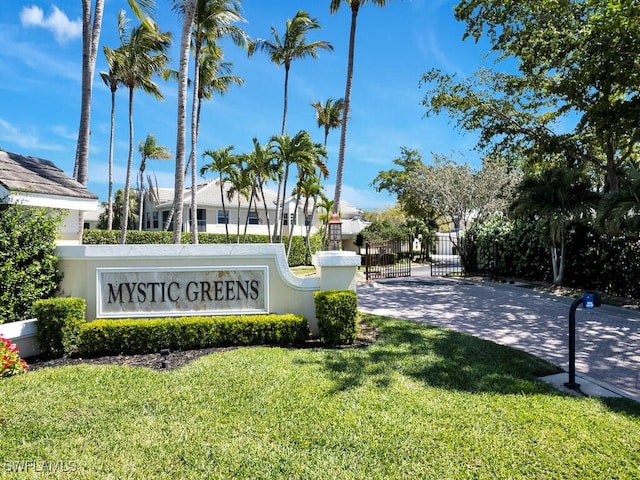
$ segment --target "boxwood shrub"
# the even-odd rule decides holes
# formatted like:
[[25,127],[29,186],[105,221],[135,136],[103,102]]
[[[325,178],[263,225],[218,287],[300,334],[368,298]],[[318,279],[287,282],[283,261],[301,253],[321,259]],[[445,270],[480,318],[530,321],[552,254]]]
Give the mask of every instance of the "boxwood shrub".
[[79,354],[90,356],[109,354],[138,354],[153,353],[165,348],[175,351],[201,348],[244,345],[287,345],[303,343],[309,336],[309,330],[306,320],[300,315],[287,314],[283,315],[244,315],[228,316],[178,317],[147,319],[101,319],[85,323],[81,328],[78,350]]
[[78,298],[54,298],[50,299],[39,300],[34,303],[33,309],[36,321],[37,338],[40,344],[41,352],[43,356],[52,358],[71,355],[77,351],[81,328],[85,323],[85,313],[86,303],[84,299]]
[[354,342],[357,337],[358,331],[358,320],[357,297],[356,292],[349,290],[332,290],[328,291],[320,291],[315,293],[315,311],[321,338],[324,342],[331,345],[346,344],[350,344]]
[[[127,244],[173,244],[172,232],[158,231],[138,231],[132,230],[127,232]],[[120,244],[120,230],[106,230],[90,229],[83,232],[83,244]],[[301,236],[294,236],[290,253],[288,259],[289,266],[308,265],[312,262],[305,242],[305,238]],[[239,236],[230,232],[229,243],[271,243],[267,235],[243,234]],[[228,242],[225,234],[209,233],[199,233],[198,238],[200,244],[224,244]],[[312,253],[322,249],[322,236],[317,234],[310,237],[310,244]],[[183,232],[180,241],[184,244],[190,244],[192,240],[190,232]],[[288,237],[283,237],[283,243],[288,246]]]

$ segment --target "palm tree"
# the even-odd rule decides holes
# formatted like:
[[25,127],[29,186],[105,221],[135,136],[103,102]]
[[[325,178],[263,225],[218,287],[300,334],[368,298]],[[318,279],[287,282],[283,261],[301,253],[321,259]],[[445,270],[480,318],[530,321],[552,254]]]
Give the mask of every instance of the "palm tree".
[[[276,219],[278,210],[282,209],[282,218],[276,224],[274,231],[274,238],[279,235],[277,242],[282,242],[282,231],[285,213],[284,208],[286,200],[287,185],[290,165],[295,164],[302,164],[305,162],[311,162],[315,161],[316,147],[307,131],[301,130],[293,138],[286,134],[272,137],[270,141],[270,150],[278,163],[283,166],[284,170],[283,174],[279,177],[279,181],[276,210]],[[280,183],[282,184],[282,202],[280,203],[279,199],[281,190]]]
[[342,120],[342,115],[344,108],[344,99],[335,100],[330,98],[325,101],[324,105],[320,102],[311,103],[311,106],[315,108],[317,123],[319,128],[324,128],[324,145],[326,148],[328,135],[331,129],[334,129],[340,127]]
[[[296,189],[296,193],[305,198],[303,209],[303,214],[306,222],[305,241],[310,259],[312,255],[310,241],[310,234],[313,221],[312,220],[318,205],[318,199],[322,191],[322,186],[320,178],[316,173],[306,176],[302,181],[297,184]],[[311,206],[311,212],[308,210]]]
[[[111,94],[111,109],[109,150],[108,159],[108,191],[107,214],[107,229],[111,230],[113,226],[113,155],[114,139],[115,117],[115,94],[119,85],[121,84],[121,80],[119,76],[120,62],[117,51],[105,46],[103,50],[109,67],[109,72],[100,71],[100,74],[105,84],[109,87]],[[121,32],[127,22],[124,10],[120,10],[118,17],[118,30]]]
[[288,98],[288,83],[290,67],[293,60],[307,57],[318,58],[318,49],[333,50],[333,46],[328,41],[319,41],[306,43],[306,35],[309,31],[321,28],[320,24],[305,11],[299,10],[293,19],[287,19],[284,34],[281,39],[275,28],[271,27],[273,40],[260,39],[250,42],[248,52],[250,56],[257,50],[262,50],[269,56],[272,62],[279,66],[284,65],[285,70],[283,115],[281,135],[285,133]]
[[179,55],[178,85],[177,116],[176,163],[175,170],[174,193],[173,211],[172,215],[174,223],[173,236],[173,244],[180,244],[183,219],[184,188],[186,143],[186,119],[189,52],[191,32],[195,17],[197,0],[173,0],[173,10],[183,17]]
[[[82,0],[82,89],[78,138],[74,168],[74,178],[81,184],[86,186],[88,178],[88,166],[92,88],[101,30],[104,7],[104,0],[96,0],[92,16],[91,5],[91,0]],[[128,0],[128,4],[138,19],[143,18],[146,12],[152,9],[153,0]],[[79,221],[81,227],[83,222]]]
[[[131,179],[131,171],[133,167],[133,147],[134,139],[133,116],[133,94],[135,89],[139,88],[159,99],[163,99],[158,85],[151,80],[152,76],[162,71],[168,62],[168,50],[171,44],[171,36],[169,32],[161,33],[157,25],[151,20],[133,28],[129,34],[124,31],[120,32],[123,43],[118,49],[122,61],[120,74],[122,83],[129,91],[129,150],[124,191],[125,195],[123,218],[128,218],[129,199]],[[127,223],[123,222],[121,233],[121,244],[126,243]]]
[[617,192],[610,192],[603,198],[599,208],[598,223],[599,227],[610,231],[616,233],[625,228],[631,231],[640,231],[640,169],[635,166],[631,165],[626,169],[624,177]]
[[244,157],[243,155],[236,155],[238,156],[232,157],[235,161],[232,168],[229,171],[228,181],[232,185],[227,192],[227,198],[230,202],[235,195],[237,199],[237,231],[236,233],[237,237],[236,242],[240,243],[240,222],[241,200],[243,196],[247,200],[250,196],[252,183],[252,178],[249,171],[243,163]]
[[144,207],[144,196],[145,192],[144,183],[144,174],[146,167],[146,163],[147,159],[169,159],[173,157],[169,148],[161,145],[158,145],[155,137],[150,132],[144,141],[140,141],[138,148],[141,155],[141,161],[138,176],[138,193],[139,197],[138,204],[138,230],[142,230],[142,226]]
[[203,175],[208,172],[218,172],[219,176],[219,185],[226,235],[226,240],[229,244],[228,216],[226,210],[224,199],[225,200],[224,185],[229,178],[231,172],[235,166],[237,161],[235,155],[230,154],[234,147],[232,146],[228,146],[224,148],[219,148],[216,150],[204,150],[203,157],[207,157],[211,158],[212,162],[208,164],[203,165],[200,170],[200,174]]
[[318,203],[318,207],[323,213],[319,213],[319,220],[322,224],[323,248],[324,250],[327,246],[327,238],[326,238],[328,222],[330,218],[330,214],[333,210],[333,200],[329,198],[321,192],[319,194],[320,198],[320,202]]
[[552,260],[553,280],[554,285],[562,285],[564,278],[566,252],[565,252],[567,232],[571,221],[592,214],[600,196],[593,190],[588,178],[582,171],[559,166],[554,166],[535,174],[525,175],[517,189],[517,196],[511,207],[512,213],[530,215],[544,223]]
[[347,126],[350,109],[351,91],[353,72],[355,38],[357,22],[357,16],[361,6],[367,3],[372,3],[383,8],[387,4],[387,0],[331,0],[330,7],[331,14],[335,13],[340,7],[343,2],[347,3],[350,7],[351,11],[351,19],[349,43],[347,74],[346,83],[339,150],[334,199],[333,208],[333,213],[338,214],[342,187],[342,181],[346,143]]
[[257,203],[259,198],[262,198],[267,226],[268,237],[271,238],[270,218],[269,216],[268,207],[264,193],[264,185],[267,181],[276,179],[276,173],[274,170],[273,156],[268,146],[263,147],[255,136],[252,140],[254,147],[252,151],[245,156],[246,166],[252,178],[251,193],[245,226],[245,239],[246,236],[249,218],[249,213],[253,199],[255,199],[256,211],[256,216],[258,215],[257,210]]
[[[191,194],[191,224],[192,240],[193,244],[198,244],[196,189],[197,173],[196,159],[197,141],[199,130],[201,105],[203,98],[210,99],[215,91],[222,94],[228,91],[230,83],[242,84],[242,80],[238,77],[226,76],[222,78],[217,76],[218,70],[222,68],[230,71],[230,63],[221,64],[222,52],[215,42],[224,37],[230,37],[236,45],[246,48],[247,42],[247,35],[243,30],[232,24],[245,21],[241,14],[239,0],[196,0],[192,32],[192,46],[194,58],[194,78],[191,123],[191,147],[189,158],[192,185]],[[203,57],[204,49],[208,49],[207,57]],[[201,86],[202,81],[208,82]]]

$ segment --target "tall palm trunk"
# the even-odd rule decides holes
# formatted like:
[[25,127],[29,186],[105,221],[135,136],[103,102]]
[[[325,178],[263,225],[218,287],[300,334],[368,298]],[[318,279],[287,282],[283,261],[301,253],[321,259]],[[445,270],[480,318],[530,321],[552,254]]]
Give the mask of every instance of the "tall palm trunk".
[[128,225],[130,194],[131,174],[133,166],[133,150],[134,136],[133,113],[133,88],[129,88],[129,150],[124,191],[124,199],[120,243],[125,245]]
[[224,197],[225,197],[223,185],[223,179],[221,174],[220,173],[219,181],[221,198],[224,220],[226,236],[226,243],[230,243],[229,237],[228,220],[228,215],[227,217],[225,202]]
[[191,29],[193,24],[195,13],[195,4],[196,0],[186,0],[181,37],[178,82],[177,123],[176,156],[173,214],[174,225],[173,238],[173,244],[180,244],[183,218],[184,166],[185,162],[187,94],[189,51],[191,36]]
[[[286,192],[287,183],[289,172],[289,164],[287,163],[285,167],[284,177],[283,181],[282,204],[282,217],[280,220],[280,225],[279,232],[278,243],[282,243],[283,230],[285,214]],[[290,224],[290,219],[288,212],[286,214],[288,218],[288,224]],[[290,225],[289,226],[289,230],[291,230]]]
[[[290,223],[288,245],[286,253],[288,260],[292,245],[292,240],[294,233],[295,222],[292,222],[290,218],[289,225]],[[296,201],[294,209],[294,219],[297,219],[297,216],[300,198],[300,189],[298,185],[298,192],[296,197]]]
[[192,244],[198,244],[197,200],[197,180],[196,157],[197,142],[201,103],[198,96],[199,88],[199,71],[201,49],[197,46],[194,52],[194,59],[195,71],[193,81],[192,111],[191,130],[191,147],[189,160],[191,168],[191,218],[190,218],[192,238]]
[[[277,244],[278,240],[278,234],[280,218],[280,200],[281,196],[282,178],[280,178],[278,182],[277,194],[276,201],[276,209],[274,223],[274,229],[272,242]],[[284,215],[284,212],[281,213]]]
[[112,231],[113,223],[113,151],[114,147],[115,113],[115,91],[111,90],[111,109],[110,132],[108,167],[108,195],[107,218],[107,229]]
[[262,197],[265,214],[266,222],[267,224],[268,238],[271,238],[270,224],[270,220],[269,215],[267,203],[264,193],[264,189],[262,183],[259,183],[259,187],[260,193]]
[[358,9],[356,5],[352,10],[349,45],[348,56],[348,63],[342,123],[339,147],[339,152],[336,176],[336,181],[332,213],[338,214],[342,187],[342,181],[344,165],[348,120],[350,111],[350,105],[352,84],[356,29]]
[[288,87],[289,73],[290,65],[285,63],[285,78],[284,85],[283,118],[282,122],[281,135],[284,135],[286,126],[286,121],[288,102]]

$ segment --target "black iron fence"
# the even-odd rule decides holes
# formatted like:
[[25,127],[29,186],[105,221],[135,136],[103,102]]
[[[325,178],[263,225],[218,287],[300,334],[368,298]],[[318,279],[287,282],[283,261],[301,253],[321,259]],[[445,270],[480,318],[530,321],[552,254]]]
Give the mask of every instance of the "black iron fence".
[[409,238],[399,238],[381,242],[367,242],[365,249],[365,265],[366,279],[405,277],[411,276],[412,248],[412,244]]

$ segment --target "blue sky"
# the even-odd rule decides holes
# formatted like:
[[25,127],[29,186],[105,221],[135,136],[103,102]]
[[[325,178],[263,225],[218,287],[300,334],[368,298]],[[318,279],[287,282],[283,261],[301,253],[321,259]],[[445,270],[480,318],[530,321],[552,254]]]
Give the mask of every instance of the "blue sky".
[[[358,17],[351,110],[347,139],[342,199],[367,210],[393,205],[395,198],[374,191],[369,185],[378,172],[392,168],[402,146],[419,150],[428,163],[432,152],[452,155],[460,162],[478,163],[474,136],[458,132],[446,117],[424,118],[425,109],[420,104],[425,92],[418,87],[421,74],[432,68],[467,76],[489,62],[484,57],[488,47],[461,40],[465,26],[453,18],[454,0],[394,0],[383,9],[369,3],[362,7]],[[7,151],[49,159],[71,176],[73,167],[79,118],[81,74],[81,1],[3,1],[0,18],[0,147]],[[307,40],[326,40],[333,44],[334,52],[320,51],[320,58],[294,61],[290,71],[287,131],[292,135],[301,130],[308,130],[317,142],[323,142],[323,131],[317,127],[312,102],[343,97],[345,88],[350,11],[345,3],[335,15],[329,15],[329,0],[244,0],[242,9],[247,22],[243,27],[252,38],[270,38],[272,25],[282,34],[286,19],[294,16],[297,10],[307,10],[323,27],[310,33]],[[224,44],[225,60],[233,63],[233,73],[245,79],[244,87],[233,87],[226,96],[217,97],[203,106],[198,152],[234,144],[236,153],[249,152],[255,136],[264,145],[271,136],[281,132],[284,72],[259,51],[251,58],[235,46]],[[101,46],[118,47],[117,14],[121,8],[128,10],[126,0],[105,0],[105,11],[94,86],[88,188],[106,202],[107,197],[110,94],[98,74],[107,68]],[[166,99],[161,103],[140,91],[134,93],[135,169],[140,165],[136,144],[152,132],[160,144],[176,150],[176,84],[157,80]],[[123,187],[128,149],[127,93],[121,89],[117,92],[114,188]],[[162,30],[173,32],[172,66],[177,69],[180,20],[171,10],[169,0],[157,0],[154,17]],[[333,198],[340,129],[330,132],[327,145],[330,176],[325,183],[325,192]],[[161,187],[173,187],[174,161],[152,161],[148,168],[154,171]]]

